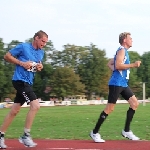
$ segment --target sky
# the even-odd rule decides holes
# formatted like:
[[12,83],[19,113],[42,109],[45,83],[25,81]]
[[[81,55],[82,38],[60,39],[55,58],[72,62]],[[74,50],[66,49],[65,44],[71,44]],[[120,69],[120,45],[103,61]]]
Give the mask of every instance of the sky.
[[115,52],[119,46],[119,34],[123,32],[130,32],[133,40],[133,46],[128,50],[136,51],[141,55],[150,50],[149,44],[150,27],[150,1],[146,0],[80,0],[5,0],[1,0],[0,9],[1,11],[0,16],[1,20],[0,25],[0,38],[2,38],[4,43],[9,43],[13,40],[17,40],[24,43],[26,39],[32,38],[37,31],[42,30],[46,32],[49,36],[49,40],[53,42],[55,50],[63,50],[63,45],[69,44],[73,44],[79,46],[88,46],[92,43],[102,50],[104,49],[106,52],[106,57],[111,58],[114,56]]

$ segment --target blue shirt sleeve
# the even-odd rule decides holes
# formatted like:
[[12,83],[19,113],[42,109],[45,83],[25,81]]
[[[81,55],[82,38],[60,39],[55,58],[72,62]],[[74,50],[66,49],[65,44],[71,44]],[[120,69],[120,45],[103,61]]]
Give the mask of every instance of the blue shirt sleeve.
[[23,48],[22,44],[18,44],[18,45],[10,50],[8,51],[10,52],[12,56],[18,57],[22,52]]

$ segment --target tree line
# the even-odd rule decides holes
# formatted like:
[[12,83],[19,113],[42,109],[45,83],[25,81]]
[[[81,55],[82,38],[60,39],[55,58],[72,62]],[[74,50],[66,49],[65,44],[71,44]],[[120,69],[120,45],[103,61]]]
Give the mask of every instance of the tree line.
[[[36,74],[34,83],[33,88],[35,92],[38,97],[42,98],[42,100],[49,100],[50,96],[55,96],[62,99],[65,97],[73,95],[86,95],[89,101],[94,93],[95,94],[101,97],[102,96],[107,100],[108,90],[108,82],[111,75],[111,70],[106,66],[110,58],[106,58],[106,52],[104,49],[100,49],[92,43],[89,44],[89,46],[80,46],[67,44],[63,46],[63,50],[55,50],[53,43],[50,39],[44,49],[45,53],[43,63],[42,61],[44,67],[42,71]],[[131,69],[130,74],[129,86],[131,87],[136,96],[140,99],[142,99],[143,92],[142,91],[142,83],[146,81],[146,98],[150,97],[150,83],[149,85],[150,77],[150,52],[146,52],[142,55],[140,55],[134,51],[129,51],[130,59],[131,63],[141,59],[142,63],[140,68]],[[7,97],[14,99],[15,95],[15,90],[12,85],[11,80],[13,73],[15,65],[9,63],[4,60],[3,56],[7,52],[21,42],[17,40],[13,40],[8,44],[4,43],[2,38],[0,38],[0,57],[1,61],[0,66],[0,101],[3,101]],[[24,42],[31,42],[32,38],[29,39]]]

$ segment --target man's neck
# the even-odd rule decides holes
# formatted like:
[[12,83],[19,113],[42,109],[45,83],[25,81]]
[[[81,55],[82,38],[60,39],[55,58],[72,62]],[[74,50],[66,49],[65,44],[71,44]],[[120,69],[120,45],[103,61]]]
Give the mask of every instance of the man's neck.
[[130,47],[125,44],[120,45],[122,46],[128,50]]
[[34,49],[38,49],[37,46],[37,45],[33,40],[32,45],[34,48]]

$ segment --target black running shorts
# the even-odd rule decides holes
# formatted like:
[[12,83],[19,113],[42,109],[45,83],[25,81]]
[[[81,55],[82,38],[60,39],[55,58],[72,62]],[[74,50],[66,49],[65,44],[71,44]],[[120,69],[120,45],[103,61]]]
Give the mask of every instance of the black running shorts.
[[20,81],[20,80],[18,81],[12,81],[12,83],[17,92],[16,95],[14,102],[15,103],[20,103],[21,107],[25,102],[28,104],[32,101],[37,99],[37,98],[34,92],[33,91],[32,86],[26,82]]
[[116,104],[116,103],[118,99],[120,94],[121,94],[121,95],[124,99],[128,101],[130,97],[132,97],[134,95],[132,91],[128,85],[128,87],[124,87],[111,85],[110,84],[109,88],[108,103],[111,103]]

